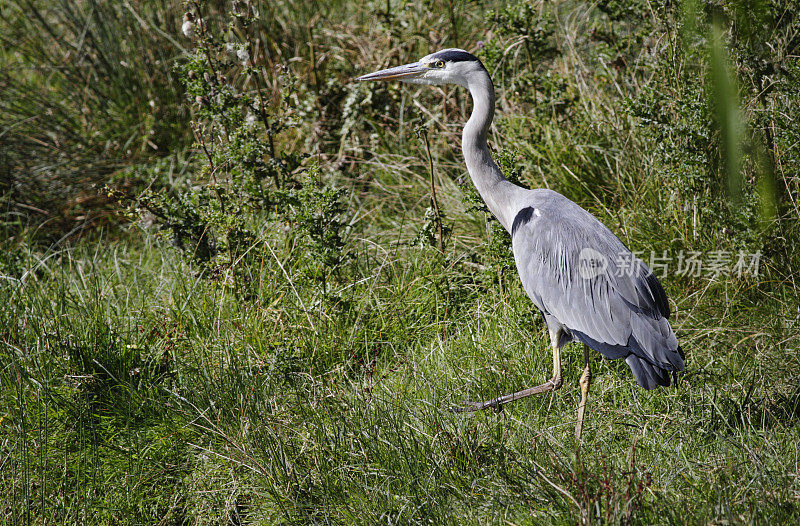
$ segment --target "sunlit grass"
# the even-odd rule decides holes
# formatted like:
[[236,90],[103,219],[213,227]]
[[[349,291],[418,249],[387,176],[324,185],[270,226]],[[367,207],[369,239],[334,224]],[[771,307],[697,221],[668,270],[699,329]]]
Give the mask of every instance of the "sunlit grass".
[[[372,257],[383,262],[352,287],[355,303],[338,317],[312,307],[309,320],[287,282],[267,277],[281,271],[267,253],[256,301],[242,302],[229,292],[190,274],[170,248],[136,239],[62,251],[57,262],[23,285],[3,285],[11,308],[3,310],[3,492],[8,496],[4,515],[14,523],[30,515],[68,521],[125,515],[135,521],[254,520],[418,521],[574,520],[600,506],[600,517],[619,522],[631,512],[642,522],[657,521],[676,501],[703,517],[742,517],[758,501],[762,518],[786,519],[795,513],[797,485],[785,467],[795,465],[799,398],[790,374],[799,364],[784,342],[797,340],[796,328],[782,336],[757,327],[768,322],[769,311],[744,298],[726,307],[743,313],[734,317],[693,304],[692,295],[679,305],[676,326],[690,362],[678,389],[639,390],[623,363],[595,359],[595,379],[580,457],[573,437],[581,354],[577,345],[565,351],[565,386],[559,392],[510,405],[502,413],[454,414],[446,410],[464,399],[483,398],[543,381],[551,369],[546,331],[516,283],[470,291],[457,304],[449,303],[440,286],[464,272],[444,265],[436,251],[373,245]],[[686,517],[669,510],[668,520],[681,522]]]
[[[319,91],[320,101],[292,133],[319,159],[323,173],[348,190],[350,261],[327,294],[303,272],[303,254],[288,245],[285,225],[255,222],[264,245],[245,262],[239,291],[191,266],[165,237],[145,228],[114,229],[56,242],[18,207],[19,195],[0,185],[3,216],[0,231],[0,521],[10,523],[162,523],[166,524],[383,523],[794,523],[800,514],[798,481],[800,296],[795,278],[798,246],[795,118],[784,98],[771,100],[776,188],[753,190],[764,151],[738,160],[744,197],[764,196],[733,210],[724,203],[726,179],[703,83],[701,42],[692,50],[657,22],[664,13],[647,10],[633,22],[614,22],[587,4],[563,1],[552,6],[557,55],[540,63],[519,52],[522,40],[508,35],[497,47],[507,53],[494,66],[500,103],[490,142],[499,152],[516,152],[524,184],[562,191],[603,220],[630,248],[645,252],[764,250],[760,275],[678,276],[672,269],[662,281],[673,306],[673,326],[687,355],[687,369],[676,389],[641,390],[623,362],[594,358],[588,417],[580,449],[573,439],[583,353],[576,344],[564,350],[564,388],[554,393],[519,401],[499,413],[455,414],[447,410],[465,399],[484,399],[544,382],[552,369],[547,330],[511,270],[490,248],[497,243],[483,212],[473,211],[459,145],[461,125],[470,108],[463,93],[426,87],[349,85],[351,76],[450,45],[449,12],[427,3],[407,3],[406,9],[382,14],[385,2],[360,7],[341,1],[310,25],[318,7],[309,3],[261,3],[264,44],[277,64],[293,64],[309,92]],[[413,243],[430,202],[425,148],[415,133],[420,125],[428,131],[440,205],[454,229],[444,254]],[[458,36],[471,51],[492,36],[483,24],[486,6],[454,1],[463,12]],[[762,113],[746,92],[722,102],[754,121]],[[178,154],[164,180],[182,183],[190,168]],[[635,44],[649,23],[659,37]],[[537,93],[515,93],[523,75]],[[759,224],[759,217],[775,218],[772,231]],[[342,102],[350,95],[355,101],[345,116]],[[318,61],[308,60],[310,40]]]

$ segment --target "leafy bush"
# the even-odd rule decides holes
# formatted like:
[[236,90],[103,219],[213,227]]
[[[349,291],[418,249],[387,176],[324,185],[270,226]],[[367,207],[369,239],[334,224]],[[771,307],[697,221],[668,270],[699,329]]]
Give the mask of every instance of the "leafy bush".
[[[325,289],[325,284],[346,260],[343,191],[323,182],[320,166],[302,151],[293,149],[292,144],[298,132],[297,109],[305,103],[293,72],[286,66],[275,68],[265,79],[261,79],[269,64],[264,49],[257,46],[255,36],[259,14],[254,5],[235,1],[227,22],[202,12],[199,4],[184,15],[183,33],[193,44],[186,62],[177,67],[195,116],[190,125],[197,141],[191,163],[194,173],[179,185],[153,184],[136,198],[134,205],[141,213],[150,214],[161,229],[169,232],[175,244],[210,277],[244,290],[249,263],[262,255],[268,239],[275,236],[275,227],[283,231],[280,240],[300,251],[306,274]],[[276,83],[277,91],[267,90],[265,81]]]

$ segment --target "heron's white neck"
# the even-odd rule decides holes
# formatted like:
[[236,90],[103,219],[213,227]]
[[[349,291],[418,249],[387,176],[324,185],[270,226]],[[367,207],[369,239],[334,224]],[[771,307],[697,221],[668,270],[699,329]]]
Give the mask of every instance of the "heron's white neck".
[[474,105],[472,114],[465,126],[462,135],[462,149],[469,174],[479,193],[489,209],[497,218],[506,230],[510,232],[515,212],[515,198],[523,189],[508,181],[492,158],[486,140],[486,135],[493,118],[495,103],[495,94],[492,82],[487,71],[473,72],[467,84]]

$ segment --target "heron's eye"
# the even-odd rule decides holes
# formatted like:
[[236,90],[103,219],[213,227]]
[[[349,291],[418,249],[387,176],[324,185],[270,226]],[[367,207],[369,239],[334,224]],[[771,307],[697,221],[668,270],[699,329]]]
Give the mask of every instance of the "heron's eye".
[[437,60],[431,64],[431,67],[438,68],[444,68],[445,64],[442,60]]

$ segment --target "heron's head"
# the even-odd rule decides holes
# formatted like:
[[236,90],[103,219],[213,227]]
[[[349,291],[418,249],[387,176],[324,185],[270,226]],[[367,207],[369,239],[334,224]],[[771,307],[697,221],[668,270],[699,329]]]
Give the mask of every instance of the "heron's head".
[[470,80],[478,75],[486,76],[486,70],[478,58],[466,51],[459,49],[446,49],[426,56],[416,62],[367,74],[355,79],[360,81],[389,80],[399,80],[403,82],[421,84],[457,84],[469,88]]

